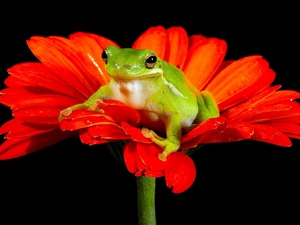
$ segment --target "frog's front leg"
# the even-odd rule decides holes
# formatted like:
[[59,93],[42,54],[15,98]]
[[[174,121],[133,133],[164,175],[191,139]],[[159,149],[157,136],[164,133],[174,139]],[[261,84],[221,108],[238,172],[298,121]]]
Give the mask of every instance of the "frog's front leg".
[[88,109],[94,111],[100,110],[102,109],[98,109],[98,105],[97,102],[102,101],[103,91],[103,89],[106,87],[104,86],[103,86],[97,90],[90,98],[83,103],[80,103],[69,107],[61,111],[58,119],[60,123],[64,114],[64,116],[69,116],[72,112],[74,110]]
[[199,96],[197,96],[198,112],[197,116],[195,120],[196,123],[200,123],[210,118],[215,118],[220,116],[219,110],[215,100],[213,96],[210,92],[206,91],[201,91]]

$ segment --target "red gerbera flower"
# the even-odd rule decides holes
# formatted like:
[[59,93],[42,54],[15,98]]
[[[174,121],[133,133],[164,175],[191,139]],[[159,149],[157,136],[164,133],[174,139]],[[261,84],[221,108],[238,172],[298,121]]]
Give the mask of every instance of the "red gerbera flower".
[[126,140],[124,148],[124,159],[128,170],[138,176],[143,175],[155,177],[165,176],[168,187],[173,187],[172,191],[177,193],[185,190],[193,183],[196,174],[194,162],[181,150],[187,150],[206,143],[227,142],[248,139],[261,141],[283,146],[291,146],[290,138],[299,138],[300,131],[299,127],[300,109],[298,102],[294,101],[300,96],[298,92],[287,90],[278,90],[281,85],[271,86],[275,78],[275,72],[269,68],[268,62],[260,56],[250,56],[234,61],[223,61],[226,51],[226,42],[216,38],[207,38],[201,35],[195,35],[188,37],[184,29],[180,27],[172,27],[168,29],[159,26],[150,28],[137,39],[132,47],[154,50],[161,58],[183,70],[186,76],[198,90],[209,90],[214,96],[217,102],[221,113],[221,117],[209,119],[183,135],[180,150],[169,155],[167,162],[162,162],[156,157],[162,150],[148,139],[143,136],[140,129],[142,116],[138,111],[115,101],[99,102],[100,108],[104,109],[105,114],[84,110],[76,110],[61,122],[61,128],[73,132],[64,132],[59,129],[58,115],[61,110],[78,103],[82,103],[101,86],[107,83],[109,79],[104,69],[104,64],[100,56],[103,50],[109,45],[119,45],[103,37],[92,34],[79,32],[71,35],[69,39],[58,37],[32,37],[28,42],[29,48],[42,63],[24,63],[16,65],[8,70],[10,75],[5,82],[8,87],[1,91],[0,102],[12,108],[14,119],[1,126],[0,133],[6,133],[6,141],[0,146],[0,159],[7,159],[21,156],[41,149],[63,139],[76,134],[80,131],[80,137],[83,143],[90,144],[99,144],[113,141]]

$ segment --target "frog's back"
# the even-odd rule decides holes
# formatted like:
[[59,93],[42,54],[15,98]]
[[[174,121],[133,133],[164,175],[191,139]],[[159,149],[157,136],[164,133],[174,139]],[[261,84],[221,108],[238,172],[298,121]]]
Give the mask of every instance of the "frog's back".
[[190,85],[184,74],[181,70],[174,66],[164,61],[162,61],[162,68],[164,72],[163,77],[165,86],[167,86],[170,90],[172,92],[171,96],[175,96],[173,97],[178,100],[181,99],[185,101],[187,101],[183,99],[194,99],[196,94],[196,89]]

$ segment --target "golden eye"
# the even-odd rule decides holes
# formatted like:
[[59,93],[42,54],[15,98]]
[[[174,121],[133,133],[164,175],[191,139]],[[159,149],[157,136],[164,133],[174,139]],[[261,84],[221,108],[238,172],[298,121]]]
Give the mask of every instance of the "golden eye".
[[102,55],[102,60],[103,60],[106,65],[107,63],[107,57],[108,59],[107,54],[105,50],[103,50]]
[[153,69],[155,67],[157,60],[157,59],[156,55],[152,54],[151,54],[149,55],[148,55],[145,61],[145,64],[148,69]]

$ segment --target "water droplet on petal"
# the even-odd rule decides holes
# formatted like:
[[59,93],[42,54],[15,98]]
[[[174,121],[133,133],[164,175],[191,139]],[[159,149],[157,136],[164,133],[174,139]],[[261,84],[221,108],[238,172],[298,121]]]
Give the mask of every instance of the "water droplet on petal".
[[86,120],[85,123],[88,124],[92,124],[92,121],[88,120]]

